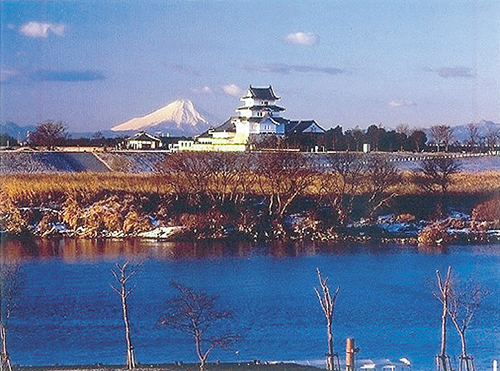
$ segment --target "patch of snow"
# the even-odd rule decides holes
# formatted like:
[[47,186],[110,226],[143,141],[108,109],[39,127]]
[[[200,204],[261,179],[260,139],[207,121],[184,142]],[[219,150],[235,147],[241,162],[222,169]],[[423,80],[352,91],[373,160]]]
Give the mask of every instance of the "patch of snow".
[[183,229],[183,227],[179,226],[175,226],[171,227],[158,227],[150,231],[142,232],[138,234],[138,237],[153,239],[164,239],[169,237],[177,233],[180,233]]

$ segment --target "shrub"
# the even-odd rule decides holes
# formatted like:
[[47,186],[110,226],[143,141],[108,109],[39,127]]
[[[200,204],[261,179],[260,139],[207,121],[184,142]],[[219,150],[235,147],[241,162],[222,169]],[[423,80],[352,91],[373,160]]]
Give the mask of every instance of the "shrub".
[[494,229],[496,228],[500,228],[500,196],[489,200],[478,205],[473,209],[472,214],[472,220],[471,224],[473,228],[481,225],[484,227],[485,223],[484,222],[488,223],[490,228]]
[[58,234],[58,230],[54,227],[54,223],[55,223],[59,222],[59,218],[57,214],[52,212],[48,212],[43,214],[43,216],[38,224],[36,229],[36,233],[43,237],[47,237]]
[[151,229],[151,224],[149,219],[147,215],[142,214],[135,210],[131,210],[126,216],[123,222],[123,231],[128,234],[134,234],[142,232]]
[[449,235],[447,230],[444,224],[440,222],[435,222],[430,224],[420,231],[418,235],[418,244],[425,246],[433,246],[440,245],[444,244],[449,241]]
[[408,213],[404,213],[396,216],[396,221],[401,223],[405,223],[414,222],[416,219],[415,215]]
[[72,229],[76,230],[79,227],[83,225],[83,221],[84,211],[78,203],[73,197],[68,197],[63,206],[61,216],[64,223]]
[[14,204],[9,197],[2,193],[0,196],[0,228],[13,234],[20,234],[27,229],[27,224],[26,220],[22,215],[19,209]]

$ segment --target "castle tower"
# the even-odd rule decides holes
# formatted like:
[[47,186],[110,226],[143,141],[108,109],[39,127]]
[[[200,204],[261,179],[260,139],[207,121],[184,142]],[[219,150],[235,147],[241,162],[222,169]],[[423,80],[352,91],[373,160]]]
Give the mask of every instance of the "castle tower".
[[250,87],[243,98],[239,99],[243,102],[243,106],[237,108],[236,111],[240,118],[255,119],[261,120],[266,117],[280,117],[285,108],[276,105],[276,101],[280,100],[280,97],[276,96],[271,86],[267,87]]

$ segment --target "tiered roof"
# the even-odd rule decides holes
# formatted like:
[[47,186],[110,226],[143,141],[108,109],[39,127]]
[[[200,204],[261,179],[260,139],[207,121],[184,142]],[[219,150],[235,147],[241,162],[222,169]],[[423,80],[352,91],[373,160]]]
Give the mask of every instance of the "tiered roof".
[[252,106],[242,106],[237,108],[237,110],[247,110],[245,109],[254,110],[268,111],[277,112],[283,111],[286,109],[284,108],[279,106],[273,105],[256,105]]
[[247,92],[247,94],[244,98],[251,98],[265,100],[278,100],[281,98],[277,96],[276,96],[273,90],[271,85],[268,87],[252,87],[250,84],[250,87]]

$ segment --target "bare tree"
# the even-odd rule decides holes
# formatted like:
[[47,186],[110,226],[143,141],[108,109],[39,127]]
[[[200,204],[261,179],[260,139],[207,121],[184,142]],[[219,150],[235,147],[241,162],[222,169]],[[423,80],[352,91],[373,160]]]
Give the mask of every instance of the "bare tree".
[[445,205],[449,187],[453,181],[453,175],[461,170],[461,163],[456,159],[439,156],[425,159],[420,162],[415,179],[416,183],[425,190],[431,193],[438,191],[440,195],[439,201],[437,208],[438,213],[442,212]]
[[410,129],[409,125],[405,123],[401,123],[396,126],[396,133],[403,134],[405,134],[407,137],[410,133]]
[[29,141],[31,144],[43,146],[47,147],[48,149],[52,149],[54,146],[59,145],[66,139],[68,135],[66,130],[66,126],[61,123],[63,122],[55,122],[50,120],[39,124],[36,129],[29,137]]
[[387,158],[387,156],[377,155],[372,155],[365,157],[365,161],[367,164],[365,174],[368,186],[367,193],[370,195],[368,200],[369,208],[369,217],[373,219],[377,211],[392,199],[399,195],[395,192],[389,192],[390,188],[401,181],[401,175],[396,165]]
[[12,371],[12,366],[8,350],[7,337],[7,327],[9,319],[16,306],[16,299],[21,289],[21,282],[19,278],[20,265],[7,265],[2,262],[0,266],[0,338],[1,342],[0,355],[0,371]]
[[222,207],[226,201],[236,201],[240,193],[238,191],[242,188],[242,183],[248,174],[246,170],[247,168],[245,160],[247,155],[231,152],[212,152],[208,160],[207,169],[211,175],[208,192],[211,199]]
[[436,146],[439,152],[442,145],[447,153],[449,146],[452,142],[454,137],[453,136],[453,128],[448,125],[436,125],[432,126],[430,132],[431,138],[434,142]]
[[433,294],[439,301],[442,305],[441,326],[441,340],[440,353],[436,357],[437,371],[451,371],[450,357],[446,353],[447,328],[448,306],[449,306],[450,292],[452,287],[451,272],[451,267],[449,267],[443,281],[439,270],[436,271],[437,283],[438,291],[434,291]]
[[270,152],[258,156],[258,167],[256,171],[258,175],[258,182],[261,193],[267,197],[267,201],[269,215],[278,221],[279,227],[283,218],[294,200],[308,188],[312,183],[316,174],[314,168],[313,163],[304,153],[290,152]]
[[488,130],[485,137],[486,145],[490,151],[494,151],[495,147],[500,141],[500,129],[495,127],[492,127],[488,129]]
[[449,304],[447,310],[450,319],[457,331],[461,342],[461,351],[458,371],[475,371],[473,357],[467,352],[466,331],[469,327],[480,305],[489,293],[487,290],[480,285],[469,280],[461,285],[463,286],[458,288],[456,283],[452,285],[449,295]]
[[[332,325],[336,298],[340,290],[340,286],[337,287],[332,296],[328,283],[328,278],[323,278],[318,267],[317,269],[317,273],[322,292],[315,288],[314,289],[326,319],[327,338],[328,348],[328,352],[326,355],[326,360],[327,370],[331,371],[340,369],[338,357],[334,352],[333,334]],[[337,367],[335,367],[335,358],[337,361]]]
[[177,197],[188,196],[194,196],[206,193],[209,183],[211,175],[209,171],[209,158],[211,154],[207,152],[177,152],[166,157],[164,162],[158,165],[160,173],[167,175],[167,180],[173,191]]
[[222,310],[217,308],[217,296],[210,295],[204,292],[198,292],[177,282],[171,282],[171,286],[177,290],[178,294],[167,302],[167,312],[160,318],[159,323],[186,334],[193,338],[197,355],[199,360],[199,367],[200,371],[204,370],[209,355],[213,349],[218,348],[228,349],[237,339],[237,335],[227,327],[227,322],[233,318],[233,312],[229,310]]
[[468,136],[467,140],[467,144],[470,145],[472,150],[474,151],[477,146],[478,146],[480,141],[479,128],[479,124],[475,123],[469,123],[466,128],[467,128],[467,132]]
[[136,365],[134,349],[131,338],[131,334],[127,300],[130,294],[133,292],[134,288],[130,288],[126,285],[130,279],[137,274],[140,266],[138,265],[132,265],[127,260],[124,264],[116,263],[116,269],[112,269],[111,272],[118,284],[117,286],[111,285],[111,288],[121,297],[122,312],[125,329],[125,337],[127,349],[126,362],[127,369],[134,369]]
[[321,175],[320,193],[322,200],[335,210],[337,215],[338,223],[343,226],[352,214],[355,197],[363,183],[364,175],[364,164],[360,155],[349,153],[342,154],[329,154],[325,157],[325,161],[328,166],[328,170]]

